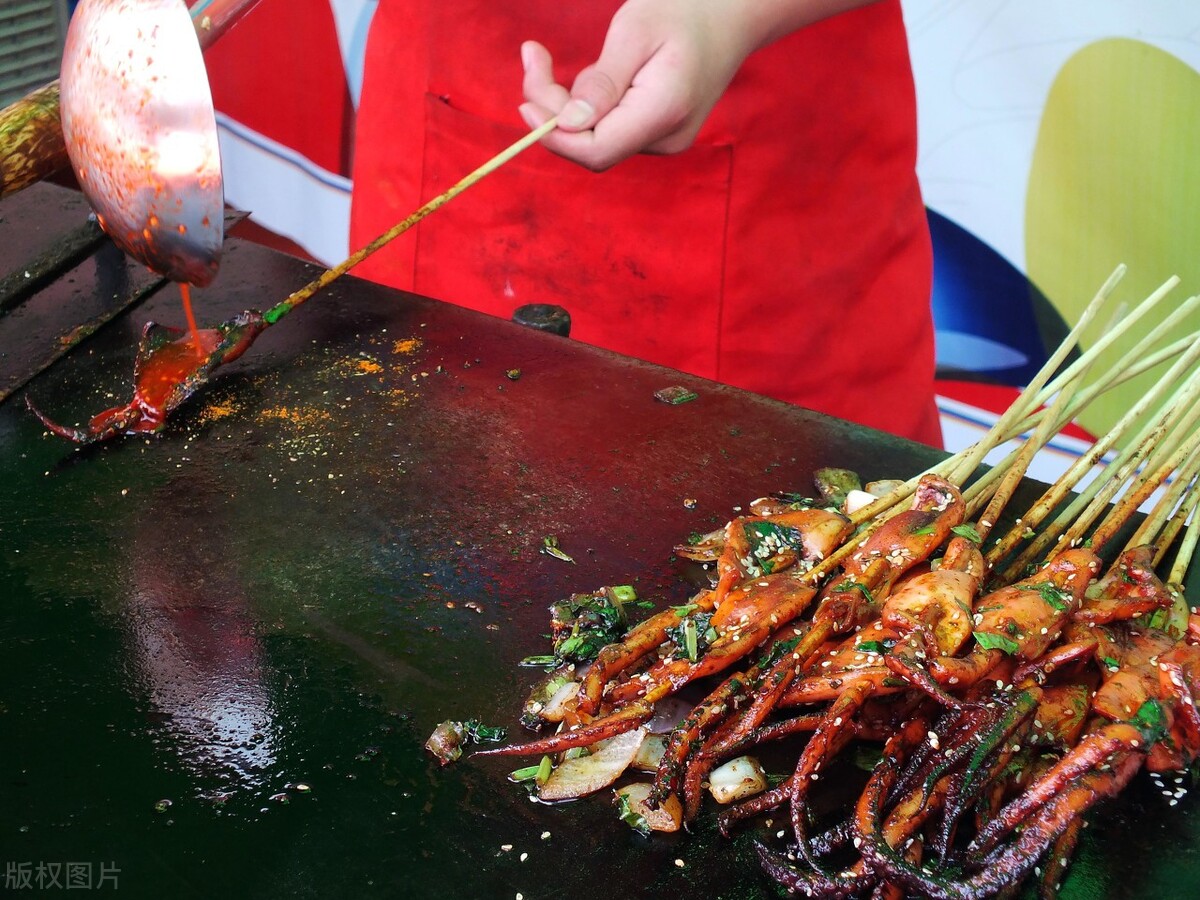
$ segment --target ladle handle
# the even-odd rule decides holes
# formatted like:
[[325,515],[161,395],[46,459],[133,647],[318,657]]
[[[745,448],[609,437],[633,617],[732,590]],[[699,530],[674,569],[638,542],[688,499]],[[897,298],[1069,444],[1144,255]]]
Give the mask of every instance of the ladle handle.
[[207,49],[260,0],[197,0],[188,7],[195,26],[201,49]]

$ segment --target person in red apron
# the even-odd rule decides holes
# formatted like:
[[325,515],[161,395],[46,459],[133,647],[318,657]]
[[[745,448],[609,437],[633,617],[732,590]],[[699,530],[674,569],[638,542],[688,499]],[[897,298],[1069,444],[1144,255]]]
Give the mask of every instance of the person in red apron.
[[[899,0],[882,0],[802,26],[808,6],[828,12],[853,0],[782,0],[761,4],[531,0],[510,6],[486,0],[380,0],[368,41],[356,137],[350,245],[361,247],[523,134],[516,107],[530,127],[561,110],[565,125],[543,143],[519,156],[362,265],[364,277],[506,318],[521,304],[549,302],[570,310],[573,338],[935,445],[942,440],[933,395],[930,240],[915,170],[915,97]],[[664,26],[658,16],[722,7],[779,9],[776,19],[749,30],[763,46],[723,28],[691,43],[697,89],[668,109],[667,124],[635,133],[640,119],[628,104],[654,95],[655,68],[622,60],[652,55],[662,42],[629,49],[640,29]],[[667,47],[663,78],[690,61]],[[582,71],[573,95],[562,86]]]

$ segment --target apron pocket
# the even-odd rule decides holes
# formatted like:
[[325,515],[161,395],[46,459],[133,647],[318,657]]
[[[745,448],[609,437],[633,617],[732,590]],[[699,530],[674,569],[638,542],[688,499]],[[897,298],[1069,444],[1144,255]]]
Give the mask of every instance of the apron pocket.
[[[709,377],[715,373],[716,339],[720,320],[732,147],[697,146],[678,156],[636,156],[603,173],[594,173],[533,146],[447,204],[418,229],[414,286],[417,292],[509,319],[514,308],[530,302],[563,305],[572,315],[572,337],[629,355]],[[517,139],[525,132],[455,109],[439,97],[427,95],[422,200],[436,196]]]

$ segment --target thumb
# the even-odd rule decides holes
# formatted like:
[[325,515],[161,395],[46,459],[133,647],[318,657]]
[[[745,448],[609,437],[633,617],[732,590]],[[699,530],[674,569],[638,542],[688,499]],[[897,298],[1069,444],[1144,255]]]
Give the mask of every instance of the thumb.
[[559,126],[568,131],[581,131],[593,128],[595,124],[619,104],[645,60],[629,42],[613,42],[611,32],[600,57],[595,63],[583,69],[575,79],[570,92],[570,98],[558,115]]

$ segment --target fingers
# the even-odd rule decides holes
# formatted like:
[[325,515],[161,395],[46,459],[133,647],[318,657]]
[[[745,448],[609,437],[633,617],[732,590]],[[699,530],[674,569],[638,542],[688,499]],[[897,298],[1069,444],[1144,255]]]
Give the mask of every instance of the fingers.
[[568,101],[570,96],[566,88],[556,83],[554,79],[551,55],[545,47],[536,41],[526,41],[521,46],[521,56],[524,72],[522,88],[527,104],[545,114],[543,120],[560,111]]
[[528,127],[535,128],[557,114],[560,128],[541,141],[547,149],[596,171],[609,167],[639,149],[631,146],[627,151],[624,140],[616,150],[599,141],[591,127],[622,100],[615,82],[597,63],[580,73],[573,87],[582,93],[575,97],[554,79],[552,58],[548,50],[537,41],[527,41],[521,45],[521,57],[524,70],[523,91],[526,102],[519,107],[519,112]]
[[549,115],[558,114],[560,129],[577,132],[591,128],[621,103],[635,76],[653,53],[653,47],[645,47],[637,41],[615,40],[611,31],[598,60],[578,74],[569,92],[555,81],[551,55],[545,47],[536,41],[525,41],[520,48],[524,70],[523,90],[526,101]]
[[691,127],[686,89],[667,54],[658,53],[658,44],[640,42],[626,33],[610,32],[598,61],[580,72],[569,91],[554,80],[552,58],[544,46],[531,40],[521,46],[525,103],[518,110],[529,128],[535,128],[557,114],[559,127],[541,141],[546,148],[594,171],[602,171],[639,152],[673,153],[688,147],[698,128]]
[[637,32],[630,34],[616,25],[615,19],[597,61],[580,72],[571,87],[569,102],[560,110],[560,126],[567,131],[581,131],[592,128],[624,102],[634,78],[653,54],[655,48],[644,43]]

